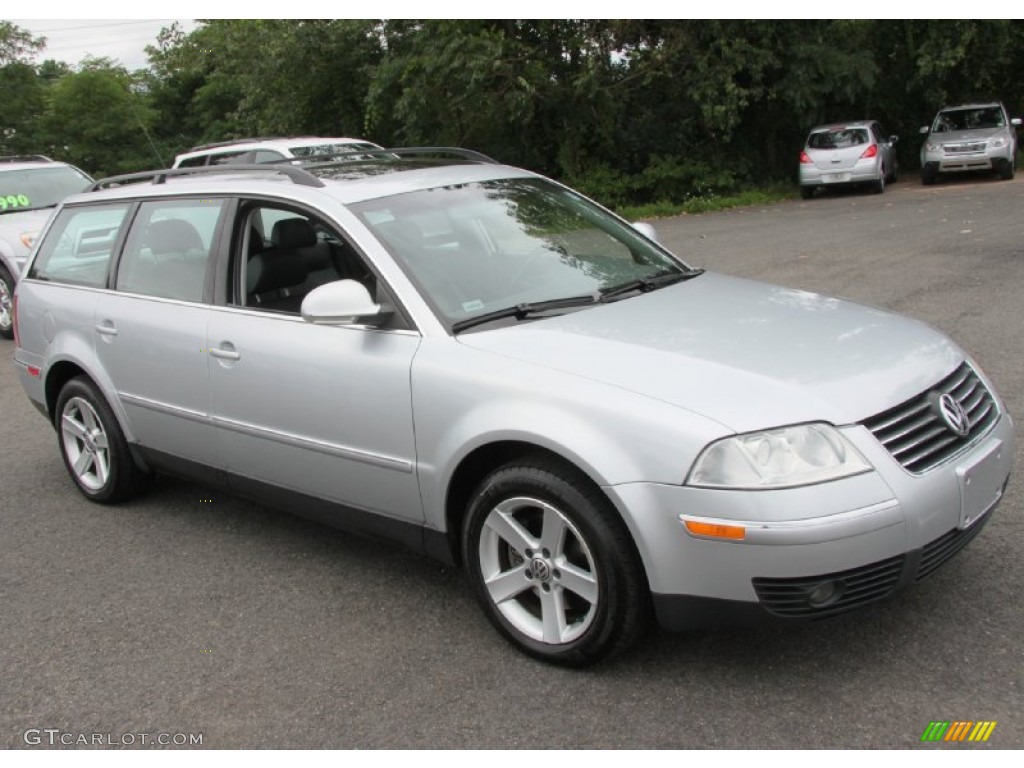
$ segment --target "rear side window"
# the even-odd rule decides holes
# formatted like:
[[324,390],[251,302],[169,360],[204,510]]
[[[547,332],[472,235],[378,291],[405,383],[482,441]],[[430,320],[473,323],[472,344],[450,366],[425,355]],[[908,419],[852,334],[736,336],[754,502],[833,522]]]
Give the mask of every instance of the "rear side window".
[[154,201],[140,205],[118,266],[115,288],[120,291],[150,296],[196,302],[202,301],[207,270],[224,204],[220,199],[204,200]]
[[270,150],[257,150],[255,153],[253,162],[257,164],[277,162],[284,159],[284,155],[278,152]]
[[208,156],[204,155],[196,157],[188,158],[181,161],[178,166],[179,168],[196,167],[204,166]]
[[228,152],[210,155],[209,160],[209,165],[219,165],[244,162],[250,150],[240,151]]
[[105,287],[111,254],[131,205],[125,204],[67,208],[62,210],[48,232],[27,277],[34,279],[93,287]]
[[868,132],[865,128],[845,128],[811,133],[806,146],[813,149],[842,149],[869,143]]

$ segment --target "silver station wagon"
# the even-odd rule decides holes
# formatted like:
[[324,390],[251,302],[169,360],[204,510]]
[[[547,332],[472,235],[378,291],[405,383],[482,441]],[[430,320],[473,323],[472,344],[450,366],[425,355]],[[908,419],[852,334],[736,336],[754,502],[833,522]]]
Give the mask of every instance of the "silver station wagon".
[[669,629],[763,620],[798,621],[830,616],[884,599],[926,577],[978,534],[1005,491],[1015,444],[1012,423],[990,381],[961,348],[929,326],[866,306],[694,269],[659,245],[648,225],[630,225],[563,185],[467,151],[392,150],[359,162],[160,171],[109,180],[63,202],[43,234],[15,294],[16,362],[27,396],[55,427],[63,461],[82,494],[97,502],[119,502],[142,490],[154,471],[187,477],[358,532],[391,538],[464,569],[484,611],[500,632],[526,652],[563,665],[584,665],[620,651],[638,638],[651,615]]

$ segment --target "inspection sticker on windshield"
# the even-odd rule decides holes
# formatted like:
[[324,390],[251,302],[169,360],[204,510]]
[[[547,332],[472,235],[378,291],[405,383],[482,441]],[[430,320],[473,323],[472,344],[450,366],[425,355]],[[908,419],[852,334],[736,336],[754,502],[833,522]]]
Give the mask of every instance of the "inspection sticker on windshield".
[[12,195],[0,196],[0,210],[6,211],[11,208],[26,207],[30,205],[30,201],[28,197],[22,194],[20,195]]
[[464,312],[470,312],[483,309],[485,304],[479,300],[471,300],[473,301],[463,302],[461,306]]

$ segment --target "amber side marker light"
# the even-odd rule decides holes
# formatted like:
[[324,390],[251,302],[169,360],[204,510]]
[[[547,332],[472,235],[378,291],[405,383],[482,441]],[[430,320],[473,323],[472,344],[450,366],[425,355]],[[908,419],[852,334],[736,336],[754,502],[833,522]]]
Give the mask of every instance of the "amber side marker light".
[[745,537],[745,528],[741,526],[736,526],[710,523],[687,520],[683,520],[684,524],[688,532],[694,535],[715,538],[731,540],[743,540]]

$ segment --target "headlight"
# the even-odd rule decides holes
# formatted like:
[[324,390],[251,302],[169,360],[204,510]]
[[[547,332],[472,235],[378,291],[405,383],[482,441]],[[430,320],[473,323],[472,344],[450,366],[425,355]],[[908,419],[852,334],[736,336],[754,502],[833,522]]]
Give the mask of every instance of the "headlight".
[[726,438],[707,446],[694,465],[685,484],[698,487],[744,489],[769,489],[799,486],[823,482],[870,471],[872,467],[857,449],[835,428],[826,424],[805,424]]
[[925,146],[926,151],[931,152],[936,152],[941,151],[943,145],[939,142],[928,142]]
[[1008,138],[1004,136],[992,138],[988,143],[988,146],[993,149],[997,148],[1001,148],[1007,146]]

